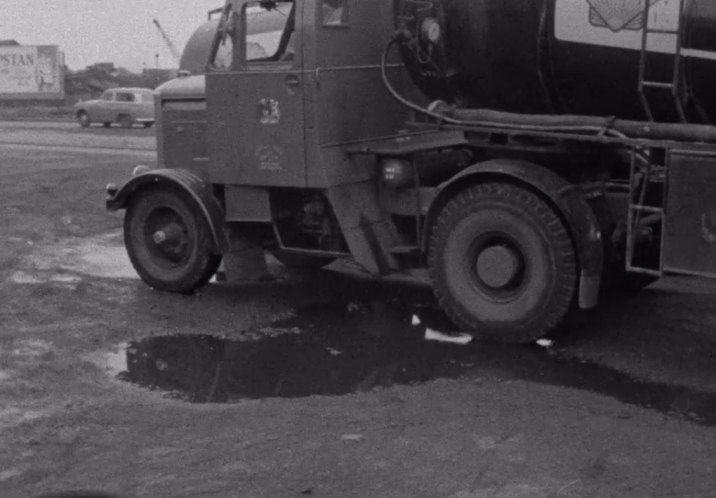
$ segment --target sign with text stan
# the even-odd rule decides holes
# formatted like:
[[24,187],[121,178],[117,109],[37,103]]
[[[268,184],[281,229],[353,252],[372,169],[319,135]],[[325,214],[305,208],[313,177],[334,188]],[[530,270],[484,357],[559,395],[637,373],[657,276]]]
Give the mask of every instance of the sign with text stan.
[[0,98],[9,99],[25,98],[30,99],[60,99],[64,97],[63,73],[63,54],[59,52],[57,46],[2,46],[0,50]]

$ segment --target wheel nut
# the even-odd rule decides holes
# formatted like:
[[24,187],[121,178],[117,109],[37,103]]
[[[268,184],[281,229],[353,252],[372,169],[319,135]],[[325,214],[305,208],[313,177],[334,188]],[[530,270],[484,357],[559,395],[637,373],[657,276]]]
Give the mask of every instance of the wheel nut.
[[158,230],[160,231],[156,231],[153,235],[153,239],[155,243],[155,244],[159,244],[167,240],[167,236],[165,232],[162,230]]

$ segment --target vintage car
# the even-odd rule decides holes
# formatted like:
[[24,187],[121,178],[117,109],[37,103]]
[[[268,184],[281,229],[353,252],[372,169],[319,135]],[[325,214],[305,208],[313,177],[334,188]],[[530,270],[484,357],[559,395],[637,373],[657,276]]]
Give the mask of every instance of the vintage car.
[[112,123],[116,123],[125,128],[130,128],[135,123],[139,123],[149,128],[155,121],[153,97],[153,90],[145,88],[115,88],[106,90],[98,99],[77,102],[75,115],[80,126],[87,127],[94,122],[101,123],[108,128]]

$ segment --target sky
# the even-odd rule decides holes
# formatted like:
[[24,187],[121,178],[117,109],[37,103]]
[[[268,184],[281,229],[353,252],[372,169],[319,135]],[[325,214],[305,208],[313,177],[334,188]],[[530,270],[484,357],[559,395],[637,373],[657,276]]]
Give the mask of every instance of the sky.
[[224,0],[0,0],[0,39],[14,39],[23,45],[58,45],[65,54],[65,61],[70,69],[77,70],[97,62],[114,62],[116,66],[125,67],[133,71],[140,71],[143,67],[154,68],[158,59],[159,67],[169,68],[178,67],[152,20],[156,18],[181,52],[194,29],[206,20],[208,11],[223,6]]

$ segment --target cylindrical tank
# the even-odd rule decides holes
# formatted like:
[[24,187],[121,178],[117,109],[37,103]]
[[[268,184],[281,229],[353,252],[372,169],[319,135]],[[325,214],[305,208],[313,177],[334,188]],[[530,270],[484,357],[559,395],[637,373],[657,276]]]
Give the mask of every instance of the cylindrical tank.
[[212,43],[216,35],[216,31],[219,23],[219,19],[211,19],[199,26],[190,37],[182,53],[179,70],[191,74],[204,74],[211,54]]
[[[676,58],[676,34],[649,32],[644,80],[671,83],[675,64],[679,64],[678,92],[690,123],[716,123],[716,0],[651,0],[649,20],[644,23],[645,0],[394,0],[397,27],[403,32],[401,51],[413,79],[429,98],[445,100],[463,107],[484,108],[523,113],[561,113],[609,116],[641,120],[647,117],[638,93],[643,27],[646,23],[650,30],[674,31],[681,28],[683,34],[681,56]],[[676,103],[669,88],[650,88],[646,93],[656,121],[677,121]],[[684,10],[680,20],[679,10],[682,5]]]

